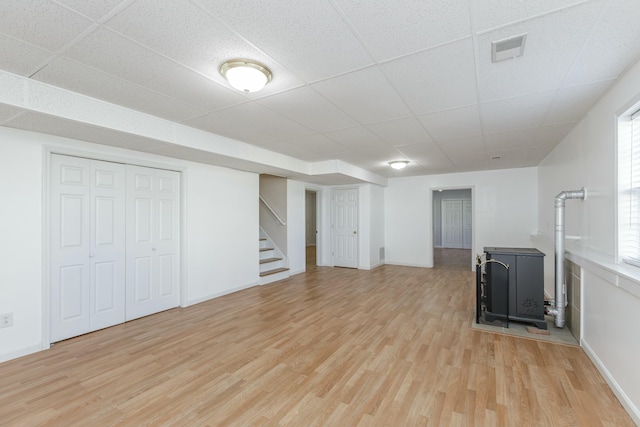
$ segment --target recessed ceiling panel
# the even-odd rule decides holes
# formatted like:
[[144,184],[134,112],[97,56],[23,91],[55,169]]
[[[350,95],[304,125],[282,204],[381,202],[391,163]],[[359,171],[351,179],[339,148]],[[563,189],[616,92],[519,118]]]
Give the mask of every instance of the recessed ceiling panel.
[[55,0],[59,3],[63,4],[88,17],[95,20],[99,20],[120,7],[124,7],[127,3],[131,3],[131,0]]
[[379,149],[387,149],[391,146],[378,136],[363,126],[359,126],[327,132],[324,134],[342,145],[356,151],[361,152],[369,151]]
[[[225,86],[229,85],[219,72],[221,64],[230,59],[239,58],[251,59],[264,64],[272,71],[274,78],[258,96],[263,96],[301,85],[303,82],[271,58],[233,32],[212,15],[187,0],[137,0],[134,4],[107,22],[108,27],[192,69]],[[145,16],[145,25],[140,25],[140,16]]]
[[413,2],[411,7],[407,7],[396,0],[361,0],[355,1],[337,0],[336,3],[377,61],[383,61],[430,48],[464,37],[471,36],[470,13],[468,0],[456,1],[426,0]]
[[481,32],[514,23],[520,21],[544,15],[582,3],[586,3],[588,0],[536,0],[532,1],[528,0],[523,1],[505,0],[472,0],[473,22],[476,31]]
[[60,5],[50,1],[24,0],[2,0],[0,4],[0,33],[29,43],[40,48],[48,50],[58,50],[70,42],[83,32],[88,30],[93,24],[91,20],[79,15]]
[[640,16],[640,1],[634,0],[615,0],[617,1],[601,2],[606,4],[606,10],[594,31],[590,36],[578,60],[574,63],[564,85],[574,85],[617,78],[633,63],[637,62],[640,57],[640,25],[638,25],[638,16]]
[[347,114],[318,94],[309,87],[305,86],[261,99],[259,103],[282,115],[287,117],[318,132],[323,132],[357,125],[357,122]]
[[485,132],[498,132],[511,130],[532,128],[540,126],[545,115],[551,104],[555,92],[546,92],[538,94],[519,97],[485,103],[480,105],[481,116]]
[[440,111],[423,115],[417,117],[422,123],[431,136],[436,140],[453,139],[482,134],[482,128],[479,113],[478,105],[471,105],[469,106]]
[[244,102],[248,99],[240,94],[217,83],[127,39],[120,35],[105,29],[100,29],[84,39],[66,52],[65,56],[120,78],[207,110],[211,111]]
[[543,124],[575,123],[585,116],[594,103],[600,98],[614,82],[610,80],[588,84],[561,88],[556,94],[552,104],[544,120]]
[[323,81],[312,85],[314,90],[362,124],[370,123],[397,118],[405,117],[411,114],[405,104],[377,66],[368,68]]
[[391,145],[397,146],[400,145],[406,145],[416,143],[426,143],[434,141],[421,124],[414,116],[404,118],[370,124],[366,127]]
[[477,103],[478,99],[476,84],[473,44],[470,38],[417,54],[398,59],[382,65],[382,69],[414,114],[423,114],[446,109],[464,106]]
[[241,34],[250,42],[307,82],[314,81],[361,68],[374,63],[362,45],[329,1],[256,0],[249,2],[240,2],[236,0],[199,0],[203,5],[233,30]]
[[[478,73],[480,101],[484,102],[492,100],[507,98],[556,89],[562,85],[568,70],[581,52],[585,38],[589,35],[597,20],[601,7],[597,4],[589,3],[550,15],[530,20],[483,34],[478,37]],[[495,63],[491,59],[491,42],[522,34],[527,34],[527,41],[523,56]]]
[[28,77],[50,58],[54,54],[52,52],[39,48],[25,42],[13,38],[6,35],[0,34],[0,69],[16,74]]
[[130,82],[63,57],[60,57],[34,75],[34,79],[59,87],[67,89],[129,108],[177,122],[190,118],[205,114],[205,110],[148,89]]
[[440,141],[437,144],[441,151],[447,155],[471,154],[480,155],[485,155],[486,153],[483,135],[476,135],[467,137],[451,139]]

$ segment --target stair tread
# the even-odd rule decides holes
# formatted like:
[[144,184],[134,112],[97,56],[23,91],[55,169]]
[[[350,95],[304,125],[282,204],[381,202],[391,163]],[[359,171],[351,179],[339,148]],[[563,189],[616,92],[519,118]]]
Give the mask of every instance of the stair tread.
[[278,273],[282,272],[287,271],[290,269],[288,268],[279,268],[275,269],[266,271],[260,273],[260,277],[262,277]]
[[269,250],[274,250],[274,248],[260,248],[260,252],[271,251]]
[[260,264],[263,264],[271,262],[279,261],[283,259],[284,258],[273,257],[272,258],[268,258],[262,259],[260,260]]
[[264,238],[259,238],[259,241],[265,241],[268,239]]

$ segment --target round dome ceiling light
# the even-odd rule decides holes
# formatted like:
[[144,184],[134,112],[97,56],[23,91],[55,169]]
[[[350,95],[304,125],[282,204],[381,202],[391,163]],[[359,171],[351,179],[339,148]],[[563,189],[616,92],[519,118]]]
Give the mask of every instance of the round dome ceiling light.
[[272,72],[265,66],[254,61],[242,59],[234,59],[226,62],[221,65],[220,72],[227,80],[232,87],[240,91],[247,93],[259,91],[272,79]]
[[404,168],[408,165],[409,161],[405,160],[400,160],[396,161],[391,161],[387,163],[394,169],[399,170]]

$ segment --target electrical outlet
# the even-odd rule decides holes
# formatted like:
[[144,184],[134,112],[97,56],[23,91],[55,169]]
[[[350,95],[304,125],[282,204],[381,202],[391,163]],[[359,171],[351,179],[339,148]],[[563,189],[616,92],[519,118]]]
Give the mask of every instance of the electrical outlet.
[[0,328],[4,328],[13,326],[13,313],[3,313],[5,314],[0,314]]

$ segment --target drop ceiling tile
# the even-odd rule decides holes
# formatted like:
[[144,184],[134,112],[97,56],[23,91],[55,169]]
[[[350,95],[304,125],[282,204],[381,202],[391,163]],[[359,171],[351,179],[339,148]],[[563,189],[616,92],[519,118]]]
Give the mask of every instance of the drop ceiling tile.
[[261,99],[259,103],[269,108],[274,111],[316,131],[323,132],[354,126],[358,123],[341,110],[311,89],[305,86]]
[[389,148],[389,144],[363,126],[359,126],[327,132],[324,134],[344,146],[357,151],[365,151]]
[[468,0],[456,1],[444,1],[430,0],[414,2],[411,7],[399,7],[397,0],[359,0],[353,1],[337,0],[336,3],[375,58],[379,61],[383,61],[436,46],[463,37],[471,35],[471,31]]
[[311,130],[256,103],[246,103],[197,118],[184,121],[184,124],[242,141],[260,146],[263,141],[267,142],[287,139],[312,134]]
[[477,155],[480,154],[485,155],[485,144],[482,135],[473,136],[440,141],[438,141],[437,145],[446,155],[469,154],[473,154]]
[[370,124],[366,127],[391,145],[397,146],[400,145],[406,145],[416,143],[422,143],[433,142],[433,140],[421,124],[414,116],[404,118]]
[[241,34],[250,42],[307,82],[314,81],[372,65],[373,60],[329,1],[293,2],[289,0],[258,0],[250,2],[239,2],[235,0],[199,0],[203,5],[233,30]]
[[246,97],[181,66],[109,30],[102,28],[88,36],[65,52],[65,56],[76,61],[101,70],[104,72],[198,107],[211,111],[223,108],[246,101]]
[[489,165],[489,161],[487,157],[483,156],[468,154],[449,155],[451,161],[457,170],[465,171],[469,171],[484,170],[490,169]]
[[475,31],[480,32],[519,21],[550,13],[564,8],[568,8],[578,3],[584,3],[586,0],[545,0],[527,1],[499,0],[472,0],[473,22]]
[[540,127],[538,133],[537,133],[532,145],[537,146],[555,146],[563,140],[571,131],[575,127],[577,123],[563,123],[565,124],[560,124]]
[[[478,36],[478,68],[479,94],[481,102],[518,96],[557,89],[561,86],[568,70],[580,52],[597,19],[601,7],[597,4],[590,3],[510,26]],[[491,63],[491,42],[527,33],[523,56],[509,60]]]
[[134,0],[55,0],[56,2],[64,5],[94,20],[98,20],[115,10],[116,8],[122,4],[123,6],[127,3],[130,3]]
[[481,104],[480,109],[484,130],[489,133],[494,132],[499,132],[518,129],[525,129],[540,126],[544,117],[551,104],[555,92],[545,92],[541,93],[496,101]]
[[565,82],[566,85],[575,85],[590,82],[614,79],[621,75],[626,70],[630,64],[637,62],[640,57],[640,27],[637,22],[640,14],[640,2],[636,0],[618,0],[614,2],[602,2],[607,4],[607,8],[601,19],[591,35],[580,56],[574,64]]
[[595,103],[606,91],[613,83],[613,81],[606,81],[576,86],[561,88],[556,95],[550,108],[544,120],[544,124],[555,124],[571,122],[576,122],[585,116]]
[[437,169],[450,168],[452,165],[449,159],[442,152],[438,145],[429,143],[425,144],[414,144],[397,147],[395,147],[410,160],[418,163],[422,166],[429,169]]
[[532,146],[540,128],[533,128],[531,129],[523,129],[512,131],[493,133],[488,133],[484,135],[486,149],[490,151],[519,148],[524,148]]
[[539,145],[526,149],[524,153],[524,160],[523,162],[525,166],[536,166],[540,164],[548,154],[552,151],[556,144],[550,144],[546,145],[542,144],[544,145]]
[[321,134],[313,134],[292,138],[283,141],[305,150],[308,150],[321,155],[326,156],[327,159],[338,159],[342,153],[350,151],[347,147],[343,146],[335,141]]
[[99,99],[170,120],[178,122],[186,119],[205,114],[206,110],[196,107],[158,93],[76,62],[66,58],[59,57],[35,74],[33,79]]
[[46,50],[58,50],[70,42],[93,25],[91,21],[51,1],[39,0],[2,0],[0,4],[0,33],[10,36]]
[[[136,2],[107,22],[106,26],[192,69],[225,86],[229,85],[219,72],[221,64],[230,59],[243,58],[255,60],[267,66],[273,73],[272,81],[259,93],[249,95],[250,98],[257,98],[302,85],[302,81],[271,58],[234,33],[216,18],[188,0],[137,0]],[[145,16],[144,25],[140,25],[140,16]]]
[[425,127],[429,133],[435,140],[453,139],[482,134],[482,128],[478,106],[476,105],[472,105],[464,107],[457,108],[421,115],[417,117]]
[[52,52],[39,48],[24,42],[2,34],[0,34],[0,69],[16,74],[27,77],[47,60],[52,56]]
[[471,37],[423,52],[395,60],[381,65],[384,72],[414,114],[418,115],[477,103],[477,95],[473,45]]
[[360,123],[369,123],[409,116],[411,113],[393,88],[378,67],[372,67],[353,72],[317,83],[312,85],[313,89],[354,118]]

